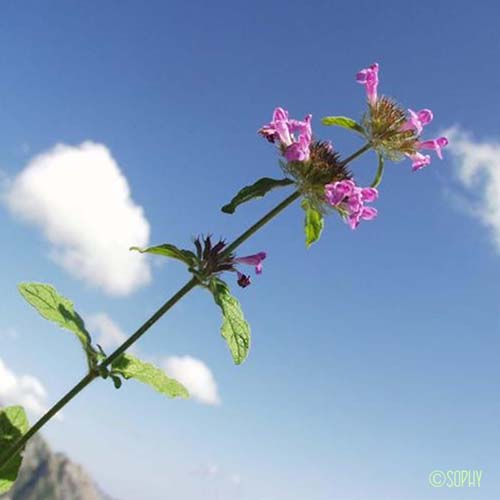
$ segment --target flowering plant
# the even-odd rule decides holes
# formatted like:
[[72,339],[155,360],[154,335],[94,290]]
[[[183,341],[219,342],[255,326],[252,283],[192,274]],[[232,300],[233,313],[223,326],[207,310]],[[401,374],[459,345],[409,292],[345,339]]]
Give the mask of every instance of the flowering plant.
[[[251,284],[251,277],[240,270],[241,265],[254,266],[256,274],[262,274],[266,251],[238,257],[234,251],[271,220],[299,198],[305,212],[304,223],[306,246],[319,240],[323,230],[325,216],[335,212],[354,230],[364,221],[374,220],[378,215],[376,205],[386,160],[399,161],[409,158],[413,172],[430,165],[431,157],[421,151],[432,150],[442,159],[442,150],[448,143],[447,138],[421,139],[424,128],[434,119],[431,109],[405,110],[390,98],[378,95],[379,65],[375,63],[356,74],[356,81],[366,87],[367,109],[360,122],[344,116],[327,116],[321,121],[324,125],[342,127],[360,136],[365,142],[355,153],[343,158],[330,141],[316,138],[312,129],[312,115],[308,113],[303,120],[294,119],[281,107],[275,108],[270,122],[259,128],[259,134],[276,146],[285,177],[280,179],[265,177],[241,189],[221,211],[232,215],[240,205],[264,196],[271,190],[293,186],[295,190],[231,243],[221,240],[214,243],[210,235],[194,239],[193,249],[184,249],[168,243],[146,248],[131,247],[132,250],[171,258],[184,263],[191,278],[118,348],[109,355],[98,345],[94,345],[91,334],[71,302],[49,285],[37,283],[24,283],[18,286],[20,293],[43,317],[74,334],[82,347],[87,360],[87,372],[81,380],[33,425],[29,426],[24,409],[18,405],[0,410],[0,494],[8,491],[16,479],[22,460],[22,453],[27,441],[89,384],[98,379],[109,379],[117,389],[128,379],[135,379],[170,397],[188,397],[188,392],[182,384],[170,378],[160,369],[125,352],[168,311],[188,293],[198,287],[206,289],[213,297],[223,316],[221,332],[237,365],[247,358],[250,347],[250,329],[239,302],[231,293],[229,285],[221,278],[226,272],[235,273],[237,285],[244,288]],[[373,182],[368,186],[360,186],[347,166],[370,149],[375,150],[378,160]]]

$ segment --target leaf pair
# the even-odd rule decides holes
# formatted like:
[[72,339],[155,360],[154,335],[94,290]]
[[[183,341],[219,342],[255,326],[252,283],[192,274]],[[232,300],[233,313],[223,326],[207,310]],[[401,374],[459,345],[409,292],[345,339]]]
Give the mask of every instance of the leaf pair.
[[[286,178],[278,180],[265,177],[257,181],[253,184],[242,188],[231,201],[231,202],[222,207],[222,211],[229,214],[234,213],[237,207],[242,204],[257,198],[261,198],[270,191],[278,187],[290,185],[295,182],[290,179]],[[308,248],[314,242],[318,240],[321,234],[324,225],[322,214],[316,209],[312,205],[308,200],[303,200],[302,206],[306,213],[305,223],[306,244]]]
[[113,364],[110,372],[105,366],[97,364],[105,359],[105,353],[96,350],[92,345],[91,337],[85,326],[83,319],[75,310],[72,302],[59,294],[52,285],[37,283],[24,283],[19,285],[19,289],[24,298],[46,319],[53,322],[75,334],[83,348],[89,364],[89,369],[97,372],[104,378],[111,377],[117,389],[121,386],[120,376],[126,379],[133,378],[150,386],[157,391],[170,397],[188,397],[188,391],[178,382],[167,377],[162,370],[129,354],[122,354]]
[[[223,323],[221,329],[221,334],[226,341],[232,355],[235,364],[241,364],[247,357],[250,346],[250,328],[244,317],[239,301],[235,297],[231,295],[228,285],[223,281],[215,276],[212,276],[207,283],[200,281],[212,294],[216,303],[221,309],[223,316]],[[177,259],[185,263],[193,274],[196,274],[195,268],[197,264],[197,257],[192,251],[180,249],[170,244],[164,244],[143,249],[136,247],[132,247],[131,250],[136,250],[142,253],[149,253]],[[112,368],[116,370],[115,363]],[[240,203],[235,202],[235,207]]]

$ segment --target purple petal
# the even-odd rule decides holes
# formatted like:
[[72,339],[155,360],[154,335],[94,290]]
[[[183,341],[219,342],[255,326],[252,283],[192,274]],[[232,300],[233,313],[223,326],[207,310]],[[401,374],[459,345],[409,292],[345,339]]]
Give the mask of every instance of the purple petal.
[[369,187],[367,188],[362,188],[361,191],[361,195],[362,201],[367,202],[371,202],[375,201],[378,197],[378,190],[375,188]]
[[276,107],[273,113],[273,122],[280,121],[287,121],[288,119],[288,111],[287,111],[280,107]]
[[263,261],[267,256],[266,252],[259,252],[259,253],[247,256],[235,258],[234,262],[247,264],[250,265],[257,265]]
[[422,125],[426,125],[430,123],[433,119],[433,114],[431,110],[429,109],[423,109],[419,111],[418,111],[417,115]]
[[360,214],[360,218],[364,220],[370,220],[374,219],[377,215],[378,212],[376,208],[372,207],[363,207]]
[[292,144],[292,140],[287,122],[285,121],[276,121],[274,125],[276,132],[278,135],[281,142],[286,146],[288,146]]
[[419,170],[425,167],[431,163],[431,160],[430,155],[424,155],[418,152],[412,155],[409,155],[409,157],[412,161],[412,170],[415,171]]

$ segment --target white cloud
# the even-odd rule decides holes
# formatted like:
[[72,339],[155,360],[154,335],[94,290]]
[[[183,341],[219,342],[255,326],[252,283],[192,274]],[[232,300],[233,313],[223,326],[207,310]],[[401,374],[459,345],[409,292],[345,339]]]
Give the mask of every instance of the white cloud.
[[0,338],[15,339],[19,338],[18,337],[18,333],[16,329],[8,327],[10,328],[0,329]]
[[18,404],[23,406],[26,410],[34,415],[38,416],[46,411],[46,398],[47,394],[43,385],[37,378],[30,375],[17,375],[6,366],[4,362],[0,358],[0,400],[3,405],[14,405]]
[[172,356],[167,358],[163,361],[162,365],[166,373],[180,382],[185,385],[192,397],[200,402],[211,405],[216,405],[221,404],[215,379],[210,369],[200,360],[190,356]]
[[467,193],[467,204],[468,212],[475,217],[490,230],[496,248],[500,253],[500,141],[474,141],[467,132],[455,127],[455,128],[445,131],[450,140],[450,149],[456,161],[458,179]]
[[151,281],[150,267],[145,256],[128,250],[132,245],[143,246],[148,244],[150,227],[141,207],[132,200],[128,183],[119,166],[105,145],[89,142],[85,142],[78,146],[58,145],[50,150],[31,159],[27,166],[10,182],[3,200],[13,214],[39,227],[52,246],[51,255],[56,262],[73,275],[113,295],[126,295]]
[[91,333],[95,336],[95,332],[99,334],[96,343],[100,345],[105,350],[115,348],[122,344],[127,338],[127,336],[115,322],[105,313],[99,313],[84,317],[85,318],[86,325]]

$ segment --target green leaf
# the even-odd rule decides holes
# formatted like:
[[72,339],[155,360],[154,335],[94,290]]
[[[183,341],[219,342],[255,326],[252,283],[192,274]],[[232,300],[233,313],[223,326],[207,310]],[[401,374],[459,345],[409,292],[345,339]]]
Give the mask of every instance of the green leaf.
[[53,286],[41,283],[21,283],[18,287],[21,294],[29,304],[33,306],[40,314],[44,318],[57,324],[75,334],[80,342],[87,356],[89,362],[89,366],[95,366],[97,357],[97,353],[93,348],[91,344],[91,338],[80,315],[74,310],[73,303],[68,299],[60,295]]
[[260,179],[253,184],[242,188],[231,201],[231,202],[222,207],[222,212],[229,214],[233,214],[238,206],[251,200],[263,197],[270,191],[278,187],[287,186],[293,184],[293,180],[286,178],[278,180],[265,177]]
[[118,374],[127,379],[133,378],[143,383],[148,385],[160,393],[172,398],[179,397],[188,398],[189,394],[186,388],[177,381],[167,376],[163,370],[149,363],[143,361],[129,354],[122,354],[119,358],[112,363],[112,375]]
[[197,260],[196,255],[192,252],[188,250],[180,249],[174,245],[166,243],[161,245],[146,248],[142,249],[138,247],[131,247],[130,250],[134,250],[143,253],[149,253],[157,255],[160,255],[171,258],[176,259],[184,263],[190,267],[194,266]]
[[306,246],[309,247],[320,238],[324,226],[324,222],[323,215],[306,199],[304,199],[301,205],[305,212],[304,228],[306,237]]
[[384,168],[384,159],[382,155],[378,153],[378,166],[375,178],[371,185],[371,187],[375,187],[374,188],[378,187],[381,182],[383,176]]
[[210,289],[213,295],[215,301],[221,309],[223,316],[223,323],[221,329],[221,334],[226,341],[230,350],[235,364],[241,364],[246,358],[248,354],[250,346],[250,327],[245,319],[239,302],[235,297],[231,295],[228,285],[223,281],[217,278],[212,278],[210,285]]
[[354,120],[350,118],[341,116],[329,116],[322,119],[322,124],[329,126],[339,126],[356,132],[364,136],[366,135],[364,128],[358,123]]
[[[8,451],[11,446],[28,431],[29,425],[24,409],[20,406],[13,406],[5,408],[0,411],[0,459],[1,461],[3,451]],[[0,468],[0,494],[7,492],[13,485],[17,477],[22,461],[21,453],[17,453],[4,467]]]

